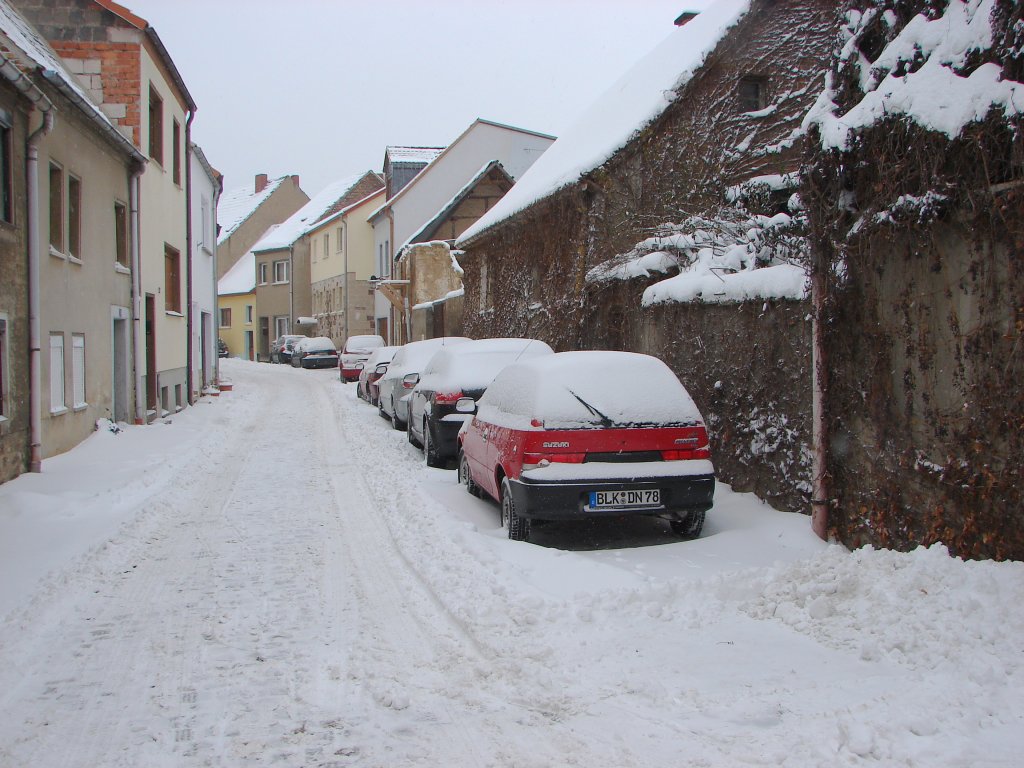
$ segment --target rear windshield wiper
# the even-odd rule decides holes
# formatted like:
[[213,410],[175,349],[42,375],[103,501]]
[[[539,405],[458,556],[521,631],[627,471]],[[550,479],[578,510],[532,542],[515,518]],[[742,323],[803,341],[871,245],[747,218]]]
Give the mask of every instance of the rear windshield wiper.
[[595,407],[587,402],[577,394],[567,387],[567,391],[585,407],[592,415],[597,416],[600,420],[603,427],[610,427],[613,425],[613,421]]

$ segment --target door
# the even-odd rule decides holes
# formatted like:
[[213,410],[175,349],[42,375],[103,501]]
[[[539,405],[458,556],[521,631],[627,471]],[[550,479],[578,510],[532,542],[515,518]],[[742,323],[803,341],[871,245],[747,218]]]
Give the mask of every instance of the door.
[[146,410],[157,411],[157,377],[156,354],[155,304],[155,295],[146,293],[145,300],[145,336],[146,358]]
[[[112,416],[115,422],[129,421],[130,417],[129,400],[128,394],[130,373],[129,362],[129,324],[127,320],[116,316],[112,321],[112,379],[113,385],[112,400]],[[124,314],[128,314],[127,310],[123,310]]]

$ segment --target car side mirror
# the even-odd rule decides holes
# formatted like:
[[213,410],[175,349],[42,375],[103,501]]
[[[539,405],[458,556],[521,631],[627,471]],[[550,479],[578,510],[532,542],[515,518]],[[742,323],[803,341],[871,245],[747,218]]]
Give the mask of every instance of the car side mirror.
[[378,364],[375,369],[375,373],[382,376],[386,373],[388,368],[387,364]]
[[415,373],[408,373],[403,378],[403,387],[407,389],[412,389],[418,383],[419,379],[419,374]]
[[474,399],[469,397],[462,397],[457,400],[455,406],[456,413],[474,413],[476,409],[476,404]]

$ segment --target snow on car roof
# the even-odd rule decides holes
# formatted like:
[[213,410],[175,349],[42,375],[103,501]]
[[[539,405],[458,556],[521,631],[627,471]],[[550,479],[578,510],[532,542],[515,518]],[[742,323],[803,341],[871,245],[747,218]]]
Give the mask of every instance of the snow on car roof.
[[407,343],[402,346],[396,354],[384,378],[391,379],[411,373],[418,373],[422,371],[436,352],[446,346],[465,343],[471,341],[468,337],[440,337]]
[[520,338],[497,338],[476,340],[438,351],[424,369],[419,387],[436,391],[443,388],[479,389],[486,388],[503,368],[516,361],[540,355],[549,355],[554,353],[549,345],[539,340]]
[[490,421],[515,421],[506,425],[528,430],[530,419],[540,419],[547,429],[600,425],[661,424],[700,424],[703,420],[694,402],[671,369],[660,359],[642,354],[614,351],[575,351],[537,357],[511,364],[499,374],[480,401],[480,417]]
[[385,345],[385,340],[380,335],[355,335],[349,337],[344,344],[344,350],[351,352],[368,352],[372,350]]
[[336,349],[333,340],[327,337],[312,337],[299,342],[302,344],[302,348],[307,351],[312,350],[332,350]]
[[383,346],[376,349],[372,352],[366,363],[366,368],[371,368],[376,365],[382,363],[389,363],[401,347],[399,346]]

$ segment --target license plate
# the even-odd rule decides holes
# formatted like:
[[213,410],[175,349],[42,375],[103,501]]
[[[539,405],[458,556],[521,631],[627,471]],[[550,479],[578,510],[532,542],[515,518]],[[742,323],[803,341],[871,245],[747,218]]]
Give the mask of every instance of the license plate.
[[660,495],[660,489],[646,489],[642,490],[622,490],[589,492],[589,506],[593,509],[604,509],[638,507],[657,506],[661,504]]

